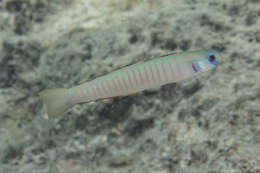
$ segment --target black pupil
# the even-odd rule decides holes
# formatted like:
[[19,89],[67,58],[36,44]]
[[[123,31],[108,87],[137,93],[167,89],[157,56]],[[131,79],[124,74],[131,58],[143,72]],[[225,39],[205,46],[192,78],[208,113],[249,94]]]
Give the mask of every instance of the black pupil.
[[214,55],[210,55],[209,60],[210,62],[214,62],[215,60],[215,56]]

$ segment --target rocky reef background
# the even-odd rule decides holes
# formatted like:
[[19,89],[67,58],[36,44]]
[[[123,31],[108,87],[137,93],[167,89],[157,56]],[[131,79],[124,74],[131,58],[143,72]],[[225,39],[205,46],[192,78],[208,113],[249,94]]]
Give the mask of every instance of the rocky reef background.
[[[0,5],[0,173],[7,173],[108,173],[171,173],[175,172],[192,173],[198,172],[203,173],[260,173],[260,18],[260,0],[165,0],[161,1],[147,0],[1,0]],[[75,86],[82,79],[90,79],[132,62],[177,50],[184,50],[208,48],[221,52],[221,62],[216,70],[185,81],[125,97],[76,106],[63,116],[53,121],[47,121],[43,105],[38,96],[39,91],[50,88]]]

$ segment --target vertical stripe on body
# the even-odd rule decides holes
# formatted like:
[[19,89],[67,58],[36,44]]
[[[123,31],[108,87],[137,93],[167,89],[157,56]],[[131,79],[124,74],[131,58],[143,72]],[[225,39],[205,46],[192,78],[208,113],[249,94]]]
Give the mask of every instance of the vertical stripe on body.
[[102,97],[102,93],[98,84],[98,83],[95,84],[97,92],[99,93],[100,97]]
[[192,67],[191,67],[190,63],[186,63],[188,64],[185,64],[184,71],[185,69],[185,77],[192,76],[197,72],[194,72]]
[[117,81],[119,85],[120,91],[123,92],[123,89],[119,76],[116,76]]
[[177,73],[177,78],[178,80],[182,78],[182,72],[179,64],[176,64],[175,66]]
[[72,92],[71,99],[72,97],[72,102],[77,102],[77,92],[78,91],[74,90]]
[[86,100],[86,94],[85,96],[84,89],[83,88],[79,89],[81,90],[81,95],[83,100],[85,98]]
[[112,92],[113,91],[108,80],[106,80],[106,84],[112,94]]
[[166,82],[168,83],[168,79],[166,71],[166,68],[162,62],[161,64],[164,76]]
[[171,80],[175,81],[176,79],[176,74],[175,76],[174,71],[171,63],[169,61],[168,63],[170,70],[171,76]]
[[138,71],[141,82],[141,84],[144,88],[144,80],[140,69],[141,67],[137,69]]
[[149,87],[150,83],[149,75],[145,66],[144,67],[143,65],[146,78],[146,81]]
[[159,69],[158,64],[156,64],[156,71],[160,84],[162,81],[162,80]]
[[93,85],[91,85],[92,93],[94,94],[92,94],[95,98],[97,95]]
[[107,91],[104,85],[104,79],[102,79],[101,84],[103,91],[104,95],[108,94],[107,93]]
[[80,100],[80,95],[79,90],[75,91],[77,92],[77,98],[79,102]]
[[[152,76],[152,80],[154,84],[156,83],[156,79],[154,75],[153,68],[152,66],[149,67],[150,71],[150,72]],[[151,63],[151,65],[152,65],[152,64]]]
[[88,96],[89,97],[90,97],[90,93],[87,85],[86,89]]
[[138,86],[138,81],[134,70],[132,70],[132,73],[134,77],[135,83],[136,84],[135,87],[136,89]]
[[[128,85],[124,77],[124,74],[122,73],[121,77],[124,84],[126,90],[128,90]],[[125,72],[124,71],[124,73],[125,73]]]
[[117,92],[118,90],[114,79],[113,78],[112,76],[111,79],[111,80],[114,87],[114,92]]
[[133,89],[133,85],[131,77],[129,73],[129,71],[127,71],[128,80],[130,85],[131,89]]

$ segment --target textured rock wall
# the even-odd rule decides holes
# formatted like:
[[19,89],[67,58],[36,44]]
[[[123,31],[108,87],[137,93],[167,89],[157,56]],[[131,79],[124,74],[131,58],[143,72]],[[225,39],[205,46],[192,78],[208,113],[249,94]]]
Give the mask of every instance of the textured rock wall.
[[[0,10],[0,172],[78,173],[83,172],[94,172],[98,173],[115,172],[163,172],[167,173],[178,172],[205,172],[209,173],[220,172],[260,172],[260,38],[260,2],[256,0],[200,0],[166,0],[162,1],[134,0],[121,1],[117,0],[72,0],[2,0]],[[177,84],[172,84],[126,97],[77,106],[57,120],[49,122],[45,119],[46,115],[42,103],[37,95],[39,91],[48,88],[75,86],[82,78],[90,79],[108,72],[117,67],[142,59],[166,53],[175,50],[189,50],[198,48],[210,48],[221,53],[221,62],[216,70]]]

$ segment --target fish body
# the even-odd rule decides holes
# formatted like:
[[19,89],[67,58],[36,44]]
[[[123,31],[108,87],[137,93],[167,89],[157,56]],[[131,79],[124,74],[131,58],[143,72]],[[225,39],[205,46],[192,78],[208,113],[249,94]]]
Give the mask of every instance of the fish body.
[[146,61],[130,65],[97,78],[74,87],[67,89],[53,89],[40,92],[40,97],[44,100],[49,117],[53,117],[61,114],[77,103],[84,103],[92,101],[120,96],[126,96],[143,90],[160,86],[170,83],[177,82],[194,76],[200,73],[214,69],[218,62],[218,60],[212,51],[202,50],[197,50],[193,51],[189,51],[176,54],[170,54]]

